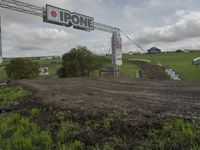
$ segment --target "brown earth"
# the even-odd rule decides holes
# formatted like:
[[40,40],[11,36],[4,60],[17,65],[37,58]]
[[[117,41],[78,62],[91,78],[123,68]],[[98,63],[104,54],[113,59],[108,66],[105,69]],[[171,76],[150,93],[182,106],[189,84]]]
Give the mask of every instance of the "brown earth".
[[165,80],[169,78],[164,72],[160,66],[154,64],[146,63],[148,62],[138,61],[133,61],[134,65],[135,64],[141,68],[145,75],[145,77],[149,78],[150,79]]
[[128,112],[129,120],[132,124],[142,124],[156,122],[161,119],[163,120],[177,118],[187,119],[195,121],[200,121],[200,82],[166,81],[155,80],[147,81],[140,81],[128,78],[108,78],[79,78],[61,79],[25,80],[17,81],[17,83],[27,89],[31,90],[34,94],[34,103],[39,103],[44,106],[52,109],[53,108],[67,111],[68,112],[77,112],[73,113],[80,118],[89,115],[97,115],[114,110],[112,109],[117,109]]

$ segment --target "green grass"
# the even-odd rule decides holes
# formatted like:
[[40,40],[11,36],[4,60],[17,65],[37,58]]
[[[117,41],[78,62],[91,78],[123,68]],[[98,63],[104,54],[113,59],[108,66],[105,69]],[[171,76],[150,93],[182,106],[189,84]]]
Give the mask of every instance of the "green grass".
[[[47,66],[49,69],[49,75],[45,76],[41,76],[42,78],[45,77],[43,78],[54,75],[58,72],[57,71],[61,66],[61,64],[57,64],[52,62],[55,61],[60,61],[60,59],[55,59],[49,60],[45,59],[47,60],[34,60],[38,62],[39,62],[41,66]],[[0,68],[0,80],[8,78],[7,77],[7,76],[4,65],[2,66]]]
[[[200,68],[192,64],[192,60],[197,57],[200,57],[200,53],[198,52],[193,52],[191,53],[170,53],[154,55],[150,55],[153,57],[149,57],[151,56],[146,54],[142,54],[127,56],[123,56],[123,64],[121,67],[121,74],[122,76],[131,77],[136,77],[136,73],[137,73],[139,69],[138,66],[135,65],[131,62],[127,60],[131,59],[140,59],[149,60],[152,62],[157,64],[160,63],[166,67],[168,67],[174,69],[178,75],[180,75],[183,80],[198,81],[200,81]],[[56,74],[58,69],[61,67],[61,64],[52,63],[56,61],[61,61],[61,59],[54,59],[52,60],[35,60],[38,61],[42,66],[46,66],[49,67],[49,75],[47,76],[42,76],[42,78],[48,77]],[[108,67],[112,66],[111,56],[106,56],[104,57],[99,57],[101,62],[103,63],[103,67]],[[1,67],[0,70],[0,79],[5,79],[7,76],[5,71],[3,67]],[[98,70],[92,73],[91,72],[91,76],[99,76],[99,72]]]
[[132,77],[136,78],[136,74],[139,70],[138,66],[137,66],[134,64],[130,62],[124,62],[124,63],[121,67],[121,75],[127,77]]
[[17,101],[20,102],[24,100],[29,96],[30,96],[30,93],[26,91],[21,88],[12,88],[6,87],[8,88],[0,88],[0,109],[3,108],[11,106],[13,103]]
[[31,111],[31,116],[34,118],[40,117],[39,116],[41,112],[41,110],[37,108],[32,108]]
[[32,123],[27,119],[26,118],[21,116],[18,114],[11,114],[7,115],[0,115],[0,149],[5,150],[50,150],[52,146],[52,140],[50,135],[48,132],[42,131],[33,123]]
[[[137,66],[131,62],[126,60],[124,60],[123,65],[121,67],[121,75],[125,77],[134,77],[135,79],[136,75],[136,71],[137,73],[139,69],[138,66]],[[114,66],[112,64],[111,56],[102,56],[101,58],[100,56],[101,63],[102,61],[103,67],[107,68],[105,67],[110,67]],[[93,74],[91,75],[96,76],[94,75],[98,76],[99,75],[98,72],[99,74],[98,70]]]
[[0,67],[0,80],[8,78],[7,77],[7,75],[4,67]]
[[35,60],[40,63],[41,66],[44,66],[49,68],[49,75],[44,76],[42,77],[46,77],[51,76],[56,74],[58,69],[61,67],[61,64],[57,64],[52,62],[61,61],[61,59],[54,59],[50,60],[46,59],[44,60]]
[[73,136],[76,135],[76,129],[78,129],[78,124],[74,123],[73,122],[68,120],[69,121],[63,121],[61,124],[60,130],[59,130],[57,138],[57,142],[58,144],[59,150],[79,150],[83,149],[84,145],[81,141],[77,140],[73,140]]
[[178,75],[180,75],[183,80],[198,81],[200,81],[200,68],[192,64],[192,60],[197,57],[200,57],[200,53],[198,52],[194,52],[190,53],[171,53],[161,54],[151,55],[153,57],[149,57],[151,56],[146,54],[135,55],[129,56],[124,56],[125,61],[126,60],[131,59],[144,59],[151,60],[152,62],[157,64],[160,63],[166,67],[168,67],[174,69]]
[[200,149],[200,126],[197,124],[193,124],[186,122],[182,120],[177,120],[173,122],[165,124],[163,128],[160,130],[152,130],[149,132],[147,137],[143,143],[139,148],[140,150],[155,149],[163,150],[168,149],[184,149],[184,150],[188,149],[192,150],[196,150]]

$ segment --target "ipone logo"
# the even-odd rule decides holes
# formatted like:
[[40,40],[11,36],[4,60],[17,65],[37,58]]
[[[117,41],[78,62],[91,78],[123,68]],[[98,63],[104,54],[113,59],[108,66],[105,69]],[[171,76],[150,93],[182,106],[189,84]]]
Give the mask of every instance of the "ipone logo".
[[51,16],[55,18],[57,17],[57,12],[53,10],[51,12]]
[[68,27],[73,26],[74,28],[88,30],[94,30],[94,19],[91,17],[90,17],[80,14],[73,12],[72,12],[55,7],[48,5],[47,6],[47,20],[45,20],[56,24],[60,24]]

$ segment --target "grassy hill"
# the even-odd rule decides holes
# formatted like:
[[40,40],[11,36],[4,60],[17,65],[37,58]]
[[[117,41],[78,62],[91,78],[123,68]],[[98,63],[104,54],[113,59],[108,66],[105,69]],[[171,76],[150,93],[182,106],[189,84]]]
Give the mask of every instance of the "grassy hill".
[[[44,60],[34,60],[39,62],[41,66],[44,66],[49,68],[49,74],[48,76],[49,76],[54,75],[55,75],[57,71],[61,66],[61,64],[53,63],[60,60],[59,59],[55,59],[51,60],[46,59]],[[4,68],[5,68],[5,64],[1,65],[3,66],[0,66],[0,80],[3,79],[7,78],[7,76],[6,72]],[[42,78],[45,77],[43,78],[47,77],[47,76],[41,76]]]
[[159,54],[153,55],[141,54],[129,56],[124,56],[124,59],[128,60],[129,59],[146,59],[152,61],[152,63],[159,63],[165,66],[173,69],[180,75],[183,80],[198,81],[200,81],[200,68],[192,64],[192,60],[197,57],[200,57],[200,53],[198,52],[192,52],[190,53],[173,53]]
[[[135,77],[139,69],[136,65],[131,62],[130,60],[139,60],[143,59],[151,62],[157,64],[159,63],[163,65],[167,68],[171,68],[175,70],[178,75],[180,75],[183,80],[198,81],[200,81],[200,68],[192,64],[192,60],[197,57],[200,57],[200,53],[198,52],[194,52],[190,53],[171,53],[151,55],[146,54],[128,55],[124,55],[123,58],[123,64],[121,68],[121,74],[122,76],[131,77]],[[60,61],[58,60],[37,60],[42,66],[46,66],[49,67],[49,75],[52,75],[56,74],[57,70],[61,65],[62,64],[57,64],[52,62],[55,61]],[[110,56],[106,56],[104,57],[100,57],[101,60],[105,67],[113,66],[112,65]],[[0,79],[5,79],[7,76],[4,67],[0,67]],[[98,75],[98,71],[97,71],[92,75],[96,76]]]

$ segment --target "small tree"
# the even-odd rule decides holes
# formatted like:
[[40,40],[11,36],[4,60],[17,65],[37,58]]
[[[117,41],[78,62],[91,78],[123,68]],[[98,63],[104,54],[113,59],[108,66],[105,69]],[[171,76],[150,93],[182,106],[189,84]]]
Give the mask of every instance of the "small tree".
[[23,58],[18,58],[11,60],[9,64],[7,65],[6,66],[5,70],[6,70],[8,77],[16,79],[31,79],[35,78],[39,76],[39,70],[40,64],[38,62],[34,62],[29,59]]
[[100,68],[101,66],[100,62],[98,61],[97,56],[96,56],[88,50],[87,51],[87,47],[78,46],[77,48],[73,48],[69,53],[64,54],[62,58],[63,62],[62,61],[62,66],[58,71],[59,78],[60,77],[74,77],[85,76],[89,76],[91,72]]

